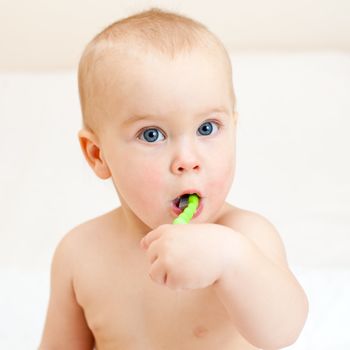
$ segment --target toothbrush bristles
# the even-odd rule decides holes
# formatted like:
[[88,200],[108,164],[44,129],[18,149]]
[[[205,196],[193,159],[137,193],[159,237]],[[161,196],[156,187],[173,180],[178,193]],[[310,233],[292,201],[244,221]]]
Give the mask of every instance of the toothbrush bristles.
[[186,196],[182,196],[180,199],[179,206],[180,209],[182,210],[187,207],[188,203],[188,198],[190,197]]

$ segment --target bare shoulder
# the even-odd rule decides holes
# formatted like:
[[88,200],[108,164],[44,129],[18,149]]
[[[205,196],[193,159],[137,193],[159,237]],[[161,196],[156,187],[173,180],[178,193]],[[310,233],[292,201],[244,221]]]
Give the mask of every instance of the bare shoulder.
[[259,247],[259,249],[273,261],[286,267],[288,266],[285,248],[281,237],[276,228],[267,218],[260,214],[252,211],[240,208],[227,204],[226,208],[218,223],[229,227],[236,231],[241,233]]
[[57,246],[55,251],[55,255],[66,261],[71,263],[71,268],[74,261],[79,262],[90,249],[97,248],[99,244],[106,241],[105,237],[110,233],[116,223],[115,216],[116,211],[114,210],[91,219],[79,224],[71,229],[62,237]]
[[79,299],[77,292],[79,286],[76,277],[80,275],[81,267],[91,260],[93,252],[97,242],[102,241],[99,236],[104,232],[103,227],[107,224],[111,214],[106,214],[83,223],[75,227],[63,236],[56,247],[52,260],[51,267],[51,278],[50,297],[45,324],[44,330],[41,342],[40,349],[72,349],[76,350],[81,349],[92,349],[94,342],[93,336],[85,317],[83,306]]

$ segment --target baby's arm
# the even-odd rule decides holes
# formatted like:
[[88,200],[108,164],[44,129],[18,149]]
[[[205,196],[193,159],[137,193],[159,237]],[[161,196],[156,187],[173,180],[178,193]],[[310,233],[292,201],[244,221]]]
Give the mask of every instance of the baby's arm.
[[290,345],[295,342],[303,327],[308,313],[308,303],[307,298],[302,288],[289,269],[282,241],[272,224],[258,214],[248,212],[239,222],[231,220],[228,226],[233,227],[239,232],[245,233],[237,236],[235,256],[232,266],[214,285],[215,290],[219,298],[223,303],[232,319],[243,336],[252,344],[262,349],[279,349]]
[[68,350],[90,350],[94,348],[94,338],[86,322],[83,311],[76,299],[72,281],[72,270],[74,255],[74,237],[71,237],[74,231],[70,231],[62,240],[57,247],[52,261],[51,270],[51,293],[44,330],[39,350],[63,349]]

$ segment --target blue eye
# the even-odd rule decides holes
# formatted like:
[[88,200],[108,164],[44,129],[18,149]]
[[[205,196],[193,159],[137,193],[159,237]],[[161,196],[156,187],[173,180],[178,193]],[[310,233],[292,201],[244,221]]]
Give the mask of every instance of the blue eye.
[[141,132],[140,136],[144,136],[143,140],[149,143],[153,143],[156,141],[157,141],[159,135],[163,135],[162,134],[158,129],[154,128],[148,128],[150,129],[146,129],[142,132]]
[[211,134],[213,130],[213,126],[211,125],[215,125],[218,130],[218,127],[216,123],[210,122],[205,122],[198,129],[201,135],[209,135]]

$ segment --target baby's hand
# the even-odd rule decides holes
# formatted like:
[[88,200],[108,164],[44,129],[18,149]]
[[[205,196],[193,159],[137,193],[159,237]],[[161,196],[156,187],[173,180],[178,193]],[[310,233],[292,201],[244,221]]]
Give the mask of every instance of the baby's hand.
[[174,290],[183,289],[193,289],[204,288],[216,282],[222,275],[227,267],[232,266],[233,259],[235,254],[235,237],[238,233],[226,226],[214,224],[195,224],[179,225],[165,224],[148,233],[140,242],[141,247],[147,251],[147,256],[151,264],[149,274],[153,281],[165,285]]

